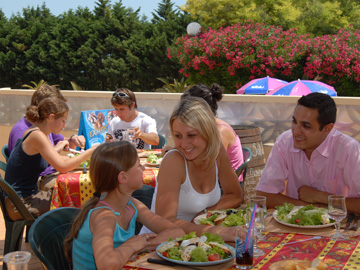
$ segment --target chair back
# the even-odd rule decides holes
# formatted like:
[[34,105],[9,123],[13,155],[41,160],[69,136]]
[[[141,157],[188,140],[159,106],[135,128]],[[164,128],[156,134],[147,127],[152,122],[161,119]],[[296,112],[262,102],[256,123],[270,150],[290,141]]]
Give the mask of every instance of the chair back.
[[[3,215],[6,229],[4,250],[4,254],[15,251],[21,250],[21,246],[24,228],[27,225],[31,225],[35,220],[31,213],[28,210],[18,195],[12,187],[0,176],[0,200],[1,208]],[[14,221],[10,218],[8,213],[6,209],[5,200],[5,194],[7,195],[23,218],[24,219]]]
[[9,153],[8,144],[5,144],[2,148],[2,154],[4,157],[6,161],[7,162],[9,158]]
[[31,247],[44,266],[49,270],[70,270],[71,268],[65,257],[64,246],[64,240],[71,228],[73,221],[80,211],[80,208],[64,207],[62,208],[58,208],[45,213],[38,218],[30,228],[29,236],[29,240]]
[[243,178],[245,181],[246,171],[248,164],[252,157],[252,152],[249,148],[245,147],[242,147],[244,163],[235,171],[238,177],[243,173]]
[[0,169],[4,171],[4,175],[6,171],[7,164],[2,161],[0,161]]
[[152,144],[151,149],[162,149],[164,145],[168,144],[167,143],[167,141],[166,137],[158,133],[159,139],[159,144],[157,145],[153,145]]
[[[151,207],[152,199],[154,191],[154,187],[147,185],[142,185],[144,186],[140,189],[133,192],[132,197],[133,197],[144,203],[150,210]],[[138,234],[143,226],[144,225],[137,221],[136,223],[135,234]]]

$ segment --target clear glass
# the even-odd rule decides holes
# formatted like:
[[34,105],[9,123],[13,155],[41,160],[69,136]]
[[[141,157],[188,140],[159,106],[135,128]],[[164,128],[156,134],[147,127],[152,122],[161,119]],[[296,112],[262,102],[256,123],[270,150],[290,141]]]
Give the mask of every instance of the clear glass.
[[340,240],[347,240],[347,237],[340,233],[340,222],[347,216],[347,212],[345,200],[346,197],[341,195],[332,195],[328,196],[328,213],[330,217],[331,218],[335,220],[335,226],[336,230],[334,234],[330,236],[330,239],[335,241]]
[[[248,232],[248,228],[244,226],[240,226],[236,228],[236,237],[235,241],[236,249],[236,268],[239,269],[251,269],[253,266],[253,254],[254,242],[253,231],[249,234],[248,239],[249,240],[246,239]],[[245,251],[245,249],[246,240],[248,241],[247,246]]]
[[11,252],[6,254],[3,259],[7,266],[7,269],[10,270],[28,270],[28,263],[31,257],[31,253],[30,253],[26,251],[14,251],[16,252]]
[[[264,196],[259,196],[255,195],[257,196],[250,196],[249,200],[249,204],[250,208],[253,208],[256,203],[258,211],[263,211],[264,213],[264,219],[266,219],[267,214],[266,197]],[[260,234],[264,231],[262,230],[258,236],[258,240],[260,239],[264,239],[265,237],[265,235],[264,234]]]
[[[253,226],[252,227],[254,238],[253,256],[256,257],[264,256],[266,253],[257,246],[258,238],[261,233],[265,228],[265,220],[264,213],[261,209],[257,209],[255,213]],[[253,208],[247,208],[245,218],[246,222],[246,226],[249,228],[251,218],[253,214]]]
[[132,129],[127,129],[128,137],[128,139],[131,143],[134,139],[134,130]]

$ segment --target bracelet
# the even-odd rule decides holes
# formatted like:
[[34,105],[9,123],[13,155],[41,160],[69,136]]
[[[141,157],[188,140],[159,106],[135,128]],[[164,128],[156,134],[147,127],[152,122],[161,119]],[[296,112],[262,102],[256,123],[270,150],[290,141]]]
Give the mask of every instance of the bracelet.
[[77,134],[74,134],[70,136],[69,141],[70,142],[74,136],[77,136]]

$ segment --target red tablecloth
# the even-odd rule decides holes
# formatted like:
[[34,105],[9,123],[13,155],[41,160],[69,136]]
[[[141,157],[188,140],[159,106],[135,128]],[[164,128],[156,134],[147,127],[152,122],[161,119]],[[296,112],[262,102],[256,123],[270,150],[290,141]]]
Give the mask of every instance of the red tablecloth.
[[[89,198],[93,196],[94,189],[91,182],[89,177],[89,173],[85,173],[85,174],[80,171],[76,172],[71,172],[64,174],[59,174],[56,181],[53,192],[51,204],[51,209],[62,207],[75,207],[80,208]],[[156,178],[158,174],[158,168],[146,168],[143,174],[143,184],[149,185],[155,187],[156,183]]]
[[[263,256],[255,259],[253,269],[260,269],[265,270],[269,269],[270,265],[278,261],[291,260],[306,260],[311,261],[318,257],[325,263],[328,265],[329,269],[360,269],[360,243],[359,245],[360,236],[351,239],[347,241],[332,241],[327,237],[317,240],[313,240],[284,246],[282,243],[310,238],[311,236],[307,235],[288,233],[275,233],[271,232],[266,234],[266,238],[259,241],[258,246],[267,253]],[[153,264],[148,264],[144,262],[143,266],[148,265],[152,265],[148,268],[143,268],[135,266],[137,261],[140,263],[141,259],[149,254],[144,254],[133,261],[128,263],[124,268],[133,270],[148,269],[183,269],[179,267],[166,267]],[[237,270],[236,269],[234,261],[232,265],[225,267],[221,265],[217,265],[215,269]],[[213,267],[206,267],[206,269],[213,269]]]

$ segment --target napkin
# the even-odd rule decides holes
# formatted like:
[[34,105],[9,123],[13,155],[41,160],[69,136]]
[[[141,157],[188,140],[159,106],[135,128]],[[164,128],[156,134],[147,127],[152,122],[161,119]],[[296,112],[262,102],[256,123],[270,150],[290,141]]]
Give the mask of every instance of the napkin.
[[[187,269],[180,265],[175,267],[162,265],[159,264],[149,263],[147,261],[148,258],[161,259],[156,253],[155,251],[152,252],[147,254],[139,258],[135,261],[127,263],[126,265],[129,266],[155,270],[160,269],[158,270],[163,270],[180,269],[178,270]],[[232,267],[235,263],[235,259],[233,260],[223,264],[219,264],[212,266],[208,266],[204,267],[194,266],[194,267],[206,270],[224,270],[231,269]]]
[[[265,222],[266,224],[265,231],[269,232],[282,233],[292,233],[308,235],[317,235],[321,236],[328,237],[335,233],[335,226],[331,226],[326,228],[312,229],[307,229],[291,227],[278,223],[273,217],[272,213],[276,210],[270,209],[267,213],[268,215]],[[353,237],[360,235],[360,230],[356,231],[349,231],[345,232],[341,228],[341,233],[350,238]],[[346,219],[343,221],[346,222]]]

